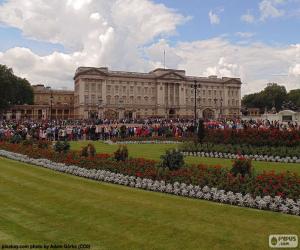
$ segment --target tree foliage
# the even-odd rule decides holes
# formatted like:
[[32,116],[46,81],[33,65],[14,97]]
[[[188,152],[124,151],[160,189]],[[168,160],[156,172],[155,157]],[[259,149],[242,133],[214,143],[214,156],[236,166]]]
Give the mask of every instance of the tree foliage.
[[242,100],[242,105],[248,108],[260,108],[261,112],[262,110],[263,112],[266,107],[269,111],[274,105],[277,111],[281,109],[283,103],[291,101],[292,102],[297,106],[300,107],[300,89],[292,90],[288,93],[287,94],[286,88],[275,83],[269,83],[267,87],[263,90],[259,92],[251,94],[245,95]]
[[25,78],[21,78],[15,75],[14,74],[12,69],[7,67],[6,65],[1,65],[0,63],[0,90],[1,88],[0,95],[0,110],[3,110],[11,105],[22,104],[32,104],[33,102],[33,92],[32,88],[30,84]]
[[288,100],[292,102],[298,107],[300,107],[300,89],[294,89],[296,90],[291,90],[288,94]]

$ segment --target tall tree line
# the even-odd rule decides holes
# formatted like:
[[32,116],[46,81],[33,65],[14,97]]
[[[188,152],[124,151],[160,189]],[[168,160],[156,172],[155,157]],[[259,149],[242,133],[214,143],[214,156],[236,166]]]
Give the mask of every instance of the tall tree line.
[[300,108],[300,89],[295,89],[288,92],[284,86],[281,86],[275,83],[269,83],[267,87],[263,90],[259,92],[251,94],[245,95],[242,99],[242,105],[247,108],[258,108],[263,112],[266,107],[269,111],[272,107],[275,107],[277,111],[281,109],[284,104],[294,104],[294,106]]
[[14,74],[12,69],[7,67],[6,65],[1,65],[0,63],[0,111],[2,111],[9,107],[9,106],[17,104],[33,104],[33,92],[32,88],[30,84],[25,78],[21,78],[15,75]]

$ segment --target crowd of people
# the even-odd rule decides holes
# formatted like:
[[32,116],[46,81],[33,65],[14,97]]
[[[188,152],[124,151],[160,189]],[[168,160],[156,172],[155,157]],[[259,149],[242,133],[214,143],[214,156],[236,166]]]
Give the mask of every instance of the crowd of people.
[[[178,138],[187,137],[196,131],[197,124],[193,120],[181,119],[146,119],[142,120],[121,120],[117,121],[107,120],[58,120],[50,122],[48,121],[0,121],[0,139],[9,138],[18,133],[24,139],[32,138],[46,140],[107,140],[115,138],[142,137],[164,137],[168,138],[173,137]],[[290,130],[300,129],[298,122],[285,122],[262,120],[237,120],[228,119],[220,121],[207,121],[203,123],[206,129],[246,129],[251,128],[263,130],[269,129]]]

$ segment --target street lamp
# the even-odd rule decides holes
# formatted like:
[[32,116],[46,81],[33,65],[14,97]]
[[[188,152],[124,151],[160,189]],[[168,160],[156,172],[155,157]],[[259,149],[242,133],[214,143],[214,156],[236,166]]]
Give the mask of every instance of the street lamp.
[[98,119],[100,119],[100,109],[102,105],[102,99],[98,99]]
[[53,97],[53,93],[51,87],[50,90],[50,124],[52,124],[52,111]]
[[199,83],[198,85],[196,80],[194,80],[194,84],[190,86],[192,87],[191,88],[195,89],[194,90],[194,122],[196,128],[197,113],[197,88],[202,86]]
[[222,107],[223,99],[221,97],[220,102],[220,117],[222,120]]

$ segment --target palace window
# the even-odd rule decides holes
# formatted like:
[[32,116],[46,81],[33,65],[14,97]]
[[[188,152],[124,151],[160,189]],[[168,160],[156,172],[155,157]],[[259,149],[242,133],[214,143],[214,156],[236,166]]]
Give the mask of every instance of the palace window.
[[95,104],[96,99],[94,94],[93,96],[92,94],[91,99],[92,104]]
[[89,96],[87,95],[85,95],[84,98],[84,104],[88,104],[89,100]]
[[91,90],[92,92],[96,92],[96,83],[94,81],[91,85]]
[[98,84],[98,92],[102,92],[102,84]]
[[85,86],[85,91],[89,91],[89,85],[86,81]]
[[107,96],[107,104],[111,104],[111,96]]
[[110,93],[111,91],[111,86],[109,85],[107,85],[107,92]]

